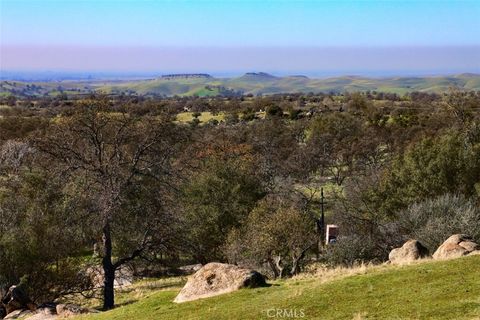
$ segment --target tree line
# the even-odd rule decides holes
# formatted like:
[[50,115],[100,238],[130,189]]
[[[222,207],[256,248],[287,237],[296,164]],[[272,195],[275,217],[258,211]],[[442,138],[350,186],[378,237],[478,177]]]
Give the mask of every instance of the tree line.
[[[50,301],[69,294],[94,292],[88,266],[101,265],[103,282],[101,291],[104,309],[114,308],[115,271],[127,264],[134,265],[139,274],[155,268],[162,270],[173,269],[184,264],[222,261],[259,269],[273,277],[291,276],[299,273],[312,257],[329,265],[385,260],[390,250],[409,237],[419,237],[432,248],[449,233],[456,231],[479,237],[480,146],[479,93],[452,90],[449,94],[435,95],[417,93],[402,97],[374,92],[346,94],[277,95],[266,97],[145,99],[140,97],[93,96],[80,99],[17,101],[9,108],[1,108],[0,127],[0,285],[4,287],[22,282],[36,302]],[[336,245],[321,246],[323,235],[318,229],[320,190],[327,189],[327,222],[338,224],[341,231]],[[176,115],[186,109],[196,111],[222,112],[228,114],[222,122],[191,125],[177,122]],[[266,113],[264,118],[256,116],[259,111]]]

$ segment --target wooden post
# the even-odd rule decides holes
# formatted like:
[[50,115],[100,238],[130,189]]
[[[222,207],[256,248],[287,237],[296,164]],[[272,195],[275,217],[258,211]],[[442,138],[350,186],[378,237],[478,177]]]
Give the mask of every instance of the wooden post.
[[325,243],[324,244],[325,234],[325,216],[324,207],[325,203],[324,199],[323,186],[321,189],[321,196],[320,203],[321,215],[319,219],[317,219],[317,230],[319,238],[318,243],[318,253],[317,258],[319,258],[319,253],[323,250]]

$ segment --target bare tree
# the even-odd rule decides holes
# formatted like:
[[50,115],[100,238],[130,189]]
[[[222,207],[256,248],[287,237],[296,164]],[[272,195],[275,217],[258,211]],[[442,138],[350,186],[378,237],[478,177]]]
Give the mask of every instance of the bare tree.
[[[102,240],[102,265],[104,273],[104,283],[103,287],[104,309],[114,308],[114,289],[115,271],[122,265],[140,256],[153,245],[153,239],[158,236],[156,228],[158,224],[146,220],[156,220],[162,208],[158,208],[162,201],[157,201],[149,215],[145,214],[141,225],[133,215],[138,214],[138,208],[126,206],[130,201],[129,193],[138,191],[149,183],[170,187],[171,161],[177,146],[174,139],[177,133],[173,124],[169,121],[160,117],[140,119],[127,113],[108,113],[104,108],[87,106],[69,118],[63,118],[51,125],[45,137],[35,141],[35,146],[56,163],[58,172],[81,186],[81,190],[92,204],[91,213],[98,222]],[[132,246],[128,253],[114,260],[113,228],[117,225],[135,224],[131,229],[143,236],[136,238],[136,246]]]

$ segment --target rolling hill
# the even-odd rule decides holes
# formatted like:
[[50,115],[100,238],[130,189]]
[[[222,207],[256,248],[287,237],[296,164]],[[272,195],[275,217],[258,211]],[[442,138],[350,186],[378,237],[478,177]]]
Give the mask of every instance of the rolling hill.
[[[480,315],[480,279],[478,275],[480,271],[480,256],[472,256],[446,261],[428,261],[406,266],[384,266],[369,268],[355,275],[334,277],[331,281],[316,276],[274,282],[269,288],[245,289],[232,293],[201,300],[179,304],[172,302],[179,288],[161,288],[143,297],[135,302],[127,299],[124,305],[108,312],[82,317],[89,320],[130,319],[144,320],[153,319],[268,319],[273,311],[284,310],[296,312],[297,318],[302,314],[304,319],[478,319]],[[129,294],[131,299],[140,293],[133,290]]]
[[278,77],[262,72],[257,73],[247,73],[239,77],[229,78],[215,78],[206,74],[184,75],[173,75],[161,76],[155,79],[133,80],[106,80],[38,82],[0,81],[0,96],[11,94],[19,96],[41,96],[46,95],[55,96],[63,92],[71,95],[80,94],[88,94],[94,92],[103,92],[109,94],[132,93],[141,95],[184,96],[207,96],[245,94],[264,95],[280,93],[336,92],[371,91],[378,91],[402,94],[413,91],[442,93],[453,87],[468,90],[480,90],[480,75],[474,74],[463,74],[448,76],[422,77],[397,77],[371,78],[355,76],[348,76],[319,79],[315,79],[300,75],[282,77]]

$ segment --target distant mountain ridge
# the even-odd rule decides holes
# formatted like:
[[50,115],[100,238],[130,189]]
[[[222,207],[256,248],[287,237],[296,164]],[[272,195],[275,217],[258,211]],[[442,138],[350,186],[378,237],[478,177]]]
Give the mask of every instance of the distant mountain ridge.
[[152,79],[134,80],[93,80],[37,82],[7,81],[0,81],[0,96],[12,95],[21,96],[39,96],[48,95],[53,96],[63,93],[72,95],[96,92],[103,92],[109,94],[133,93],[141,95],[160,96],[214,96],[221,95],[225,96],[242,94],[265,95],[283,93],[318,93],[368,91],[388,92],[402,94],[413,91],[443,93],[454,87],[465,90],[480,91],[480,74],[467,73],[445,76],[419,77],[393,77],[373,78],[358,76],[345,76],[320,79],[297,75],[279,77],[263,72],[248,72],[241,76],[229,78],[217,78],[205,73],[166,74]]
[[161,78],[166,79],[180,79],[187,78],[185,79],[192,78],[204,78],[208,79],[209,78],[213,78],[211,75],[203,73],[185,73],[183,74],[169,74],[161,75]]
[[256,73],[254,72],[250,72],[246,73],[242,76],[238,78],[233,78],[236,79],[237,81],[241,80],[248,81],[267,81],[279,79],[279,78],[270,74],[263,72]]

